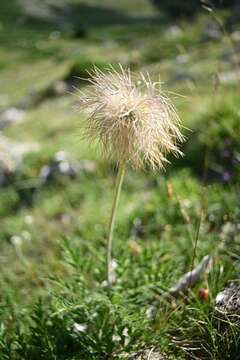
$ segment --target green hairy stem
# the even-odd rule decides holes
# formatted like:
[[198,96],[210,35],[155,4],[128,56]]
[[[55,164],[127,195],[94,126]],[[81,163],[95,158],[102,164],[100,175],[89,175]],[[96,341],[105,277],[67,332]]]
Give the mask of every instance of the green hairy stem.
[[126,164],[124,162],[119,164],[115,187],[113,202],[110,219],[108,231],[107,244],[107,278],[108,286],[112,285],[111,284],[111,275],[112,255],[113,233],[115,222],[117,209],[119,201],[122,185],[125,173]]

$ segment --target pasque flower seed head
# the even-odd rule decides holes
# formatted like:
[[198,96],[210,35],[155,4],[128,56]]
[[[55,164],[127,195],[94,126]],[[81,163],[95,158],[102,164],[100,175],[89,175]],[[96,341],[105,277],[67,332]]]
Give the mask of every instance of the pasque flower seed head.
[[85,92],[80,94],[80,107],[87,111],[88,116],[84,130],[85,135],[92,140],[98,140],[102,146],[105,155],[118,161],[128,163],[135,168],[140,168],[147,165],[154,169],[163,167],[167,161],[166,156],[170,153],[177,155],[181,154],[177,144],[178,142],[182,142],[184,138],[180,131],[181,125],[174,107],[168,98],[161,90],[159,83],[153,83],[148,75],[141,74],[140,80],[135,80],[129,69],[125,70],[120,66],[119,72],[112,68],[107,69],[106,73],[96,68],[91,75],[89,82],[93,85]]

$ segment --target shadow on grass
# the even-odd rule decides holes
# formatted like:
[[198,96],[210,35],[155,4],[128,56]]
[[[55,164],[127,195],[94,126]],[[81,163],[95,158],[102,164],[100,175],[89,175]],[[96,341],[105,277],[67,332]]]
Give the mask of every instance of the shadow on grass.
[[55,22],[59,24],[69,23],[76,26],[80,24],[85,27],[95,27],[121,25],[126,25],[159,22],[159,16],[156,11],[156,16],[135,16],[131,15],[127,12],[113,9],[110,7],[91,5],[80,3],[74,3],[70,4],[62,3],[60,4],[56,2],[48,5],[43,3],[39,5],[39,3],[29,0],[18,0],[22,8],[26,15],[31,19],[45,22],[47,21],[51,23]]
[[83,3],[74,3],[63,1],[57,1],[49,3],[45,1],[23,0],[9,0],[8,3],[0,4],[0,20],[3,29],[0,33],[0,40],[2,48],[13,51],[20,51],[24,54],[35,58],[40,56],[57,56],[59,51],[59,47],[57,42],[49,41],[55,36],[64,36],[76,38],[88,38],[89,31],[92,29],[105,29],[120,26],[126,27],[127,36],[137,36],[130,30],[136,27],[144,30],[149,26],[161,25],[162,27],[165,23],[156,11],[156,15],[137,16],[125,11],[117,10],[110,7],[98,6],[94,6]]

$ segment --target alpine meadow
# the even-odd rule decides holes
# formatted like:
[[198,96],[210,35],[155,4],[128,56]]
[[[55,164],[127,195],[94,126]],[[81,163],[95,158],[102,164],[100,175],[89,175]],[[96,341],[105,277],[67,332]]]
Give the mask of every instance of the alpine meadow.
[[238,0],[191,0],[184,2],[173,0],[2,0],[0,4],[0,307],[0,360],[191,360],[240,360],[240,60],[240,6]]

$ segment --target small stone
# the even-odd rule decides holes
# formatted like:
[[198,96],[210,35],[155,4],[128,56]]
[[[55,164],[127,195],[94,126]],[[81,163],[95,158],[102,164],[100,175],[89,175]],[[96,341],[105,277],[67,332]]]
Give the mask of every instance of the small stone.
[[64,151],[60,151],[55,154],[53,158],[50,162],[49,164],[43,166],[40,171],[40,175],[39,176],[43,184],[51,180],[56,176],[58,175],[62,175],[67,176],[71,178],[75,178],[79,172],[79,168],[78,164],[71,164],[67,158],[67,154]]
[[13,107],[6,110],[0,114],[0,128],[3,128],[9,125],[11,125],[22,121],[25,114],[25,113],[23,110]]
[[235,83],[239,81],[240,79],[240,71],[238,70],[231,70],[233,71],[224,72],[219,74],[219,77],[220,83],[224,84]]
[[240,314],[240,285],[236,283],[229,283],[231,284],[224,289],[224,290],[217,294],[215,301],[216,307],[217,310],[225,314],[238,315]]
[[180,37],[182,34],[182,30],[179,26],[175,25],[170,26],[167,30],[166,29],[165,35],[170,38],[175,38],[173,39]]
[[131,231],[131,235],[133,239],[135,239],[142,236],[143,234],[143,227],[142,220],[139,218],[135,218],[133,222],[133,225]]
[[9,139],[3,136],[0,136],[0,186],[4,186],[9,184],[12,180],[21,167],[23,158],[25,154],[39,149],[39,145],[36,143],[17,142]]
[[221,38],[221,32],[218,25],[214,22],[210,22],[205,26],[204,31],[202,37],[202,41],[217,40]]
[[179,54],[176,58],[176,60],[177,64],[181,64],[179,65],[185,64],[189,62],[189,55],[185,53],[186,54]]

